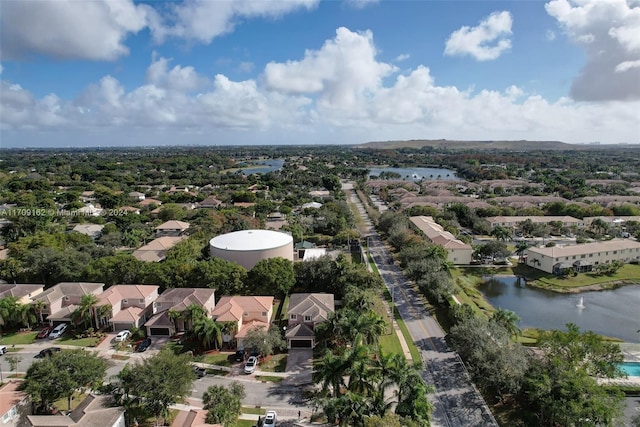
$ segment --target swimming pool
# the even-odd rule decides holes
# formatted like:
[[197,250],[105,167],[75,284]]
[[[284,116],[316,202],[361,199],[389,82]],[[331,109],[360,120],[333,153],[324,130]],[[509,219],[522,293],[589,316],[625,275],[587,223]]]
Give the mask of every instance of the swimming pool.
[[619,366],[626,375],[630,377],[640,377],[640,362],[625,362],[619,365]]

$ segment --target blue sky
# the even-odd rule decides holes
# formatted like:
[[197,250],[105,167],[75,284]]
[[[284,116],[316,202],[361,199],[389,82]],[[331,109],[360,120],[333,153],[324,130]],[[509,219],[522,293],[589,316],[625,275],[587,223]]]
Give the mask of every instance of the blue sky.
[[204,0],[135,2],[130,0],[89,1],[7,0],[0,6],[0,147],[211,144],[349,144],[392,139],[465,139],[558,140],[571,143],[640,143],[640,0],[462,1],[382,1],[360,0],[330,1],[304,0],[274,1],[260,0],[220,1]]

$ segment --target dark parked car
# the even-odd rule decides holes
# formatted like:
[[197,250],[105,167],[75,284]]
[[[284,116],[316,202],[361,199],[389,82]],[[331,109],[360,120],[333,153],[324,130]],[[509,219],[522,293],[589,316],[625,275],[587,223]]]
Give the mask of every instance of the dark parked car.
[[57,352],[61,351],[61,348],[57,347],[52,347],[41,350],[38,354],[37,354],[33,357],[36,358],[42,358],[50,356]]
[[238,349],[235,354],[235,361],[237,362],[241,362],[245,360],[245,357],[246,353],[244,349]]
[[206,370],[207,369],[196,366],[193,367],[194,371],[194,372],[198,378],[201,378],[205,376],[206,374]]
[[142,352],[146,351],[151,344],[151,338],[147,337],[139,344],[137,350],[138,352]]
[[52,330],[54,328],[50,326],[47,326],[38,333],[36,337],[39,339],[42,339],[47,337]]

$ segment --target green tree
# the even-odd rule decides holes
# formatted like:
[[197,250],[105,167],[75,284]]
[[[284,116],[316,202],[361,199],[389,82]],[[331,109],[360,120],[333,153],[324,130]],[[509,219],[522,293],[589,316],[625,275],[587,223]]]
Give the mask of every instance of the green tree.
[[23,360],[21,359],[23,358],[18,355],[9,355],[5,358],[9,366],[11,371],[14,371],[14,373],[17,377],[17,370],[19,363]]
[[253,291],[259,294],[272,294],[277,291],[279,298],[284,299],[289,292],[296,279],[292,262],[282,257],[276,257],[261,260],[249,271],[247,279]]
[[248,349],[254,349],[266,356],[272,355],[276,351],[286,347],[286,342],[282,336],[282,333],[276,325],[272,325],[267,329],[260,327],[253,327],[247,332],[247,336],[243,340],[244,347]]
[[517,324],[521,319],[515,314],[515,312],[498,307],[489,320],[500,325],[508,331],[510,335],[520,335],[521,331]]
[[76,390],[84,388],[92,388],[102,384],[106,371],[106,361],[94,354],[81,349],[69,351],[64,350],[32,364],[27,371],[24,382],[21,387],[30,397],[36,408],[38,413],[50,412],[52,403],[63,397],[68,398],[68,408],[70,409],[72,395]]
[[592,425],[612,425],[614,419],[619,415],[624,395],[615,387],[603,387],[596,382],[596,377],[612,378],[621,375],[618,365],[623,359],[620,349],[615,343],[606,342],[591,331],[581,333],[577,325],[567,324],[567,331],[554,331],[543,333],[539,341],[539,347],[543,355],[542,359],[535,361],[526,376],[524,387],[524,406],[530,409],[541,426],[567,425],[583,426]]
[[235,422],[240,414],[242,402],[246,395],[243,385],[235,381],[230,384],[229,389],[218,385],[210,386],[203,395],[203,407],[208,411],[206,419],[206,423],[217,424],[221,424],[226,427],[234,425]]
[[95,318],[95,324],[96,330],[98,327],[98,321],[95,317],[95,310],[98,303],[100,301],[97,295],[93,294],[86,294],[81,297],[81,300],[79,305],[74,311],[71,315],[72,318],[75,323],[82,322],[85,328],[91,327]]
[[195,375],[190,364],[190,356],[185,354],[175,355],[172,351],[165,349],[152,357],[132,365],[127,365],[118,375],[120,386],[120,401],[128,409],[137,408],[157,420],[167,417],[170,406],[183,401],[185,397],[189,395]]
[[508,228],[504,227],[498,225],[498,226],[494,227],[491,233],[492,236],[496,238],[496,240],[501,241],[506,241],[510,240],[513,234],[512,230]]
[[210,349],[213,343],[218,350],[222,345],[222,334],[221,325],[215,322],[211,319],[207,317],[199,317],[194,322],[193,332],[194,336],[201,341],[205,350]]

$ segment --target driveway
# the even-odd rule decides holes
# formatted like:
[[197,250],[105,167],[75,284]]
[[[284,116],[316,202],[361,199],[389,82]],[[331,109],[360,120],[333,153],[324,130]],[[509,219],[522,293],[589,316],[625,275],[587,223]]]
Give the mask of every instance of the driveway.
[[303,385],[312,383],[313,357],[313,349],[301,349],[290,349],[288,352],[286,372],[290,375],[282,382],[288,385]]

